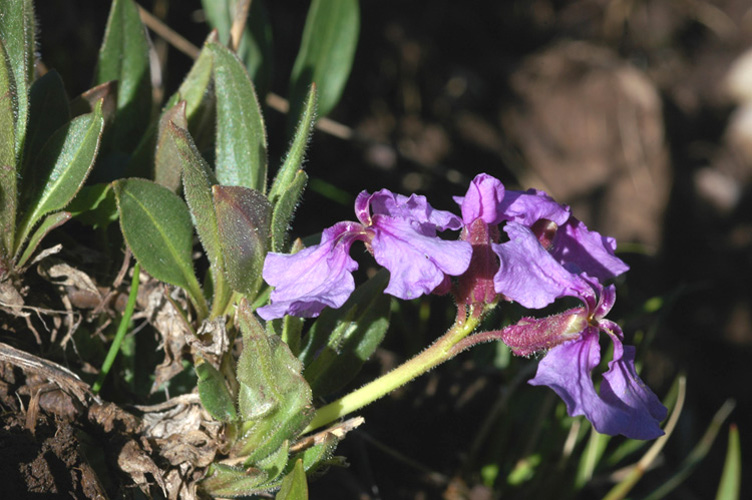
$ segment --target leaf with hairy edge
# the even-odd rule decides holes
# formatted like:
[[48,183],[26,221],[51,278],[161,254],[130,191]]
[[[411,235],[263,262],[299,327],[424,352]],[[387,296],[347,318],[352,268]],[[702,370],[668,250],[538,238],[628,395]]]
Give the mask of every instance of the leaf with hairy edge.
[[175,127],[187,130],[186,107],[186,101],[179,101],[176,105],[164,112],[160,118],[159,122],[155,155],[154,160],[154,180],[174,192],[179,191],[183,160],[175,149],[174,139],[169,130]]
[[52,230],[62,225],[71,218],[70,212],[65,211],[61,211],[47,215],[31,236],[25,250],[16,263],[16,267],[19,268],[23,267],[34,252],[43,238]]
[[248,302],[243,298],[238,309],[238,323],[243,336],[243,350],[238,361],[237,376],[240,387],[238,398],[238,406],[243,423],[239,434],[239,438],[232,451],[237,456],[247,456],[246,464],[250,464],[269,455],[280,447],[285,440],[294,440],[312,418],[311,389],[300,374],[302,365],[279,337],[264,330],[251,312]]
[[[181,101],[185,101],[185,108],[184,112],[187,123],[180,126],[190,130],[194,136],[198,134],[201,141],[213,140],[215,110],[213,106],[213,96],[210,91],[212,64],[213,57],[205,45],[188,74],[177,91],[168,100],[162,110],[159,120],[152,121],[128,162],[126,170],[129,176],[156,178],[157,174],[156,169],[155,151],[158,143],[158,135],[163,132],[166,123],[165,116]],[[216,41],[216,33],[211,33],[207,39],[207,44],[211,41]]]
[[44,146],[33,168],[34,175],[37,181],[30,185],[24,185],[23,200],[30,200],[28,211],[21,217],[15,244],[16,256],[34,226],[45,214],[64,208],[76,194],[86,179],[93,165],[99,148],[104,122],[102,115],[101,106],[97,106],[94,112],[76,118],[56,131]]
[[[251,1],[247,23],[236,52],[240,59],[244,62],[250,77],[260,95],[264,96],[270,84],[272,69],[272,35],[269,15],[262,1]],[[202,0],[202,5],[210,26],[216,30],[221,41],[227,43],[230,39],[230,32],[239,0]]]
[[300,358],[307,365],[304,374],[311,387],[315,396],[324,396],[340,389],[356,375],[383,340],[389,325],[391,298],[383,293],[388,281],[388,271],[382,270],[356,290],[341,308],[325,310],[312,326],[308,336],[308,342]]
[[358,0],[313,0],[309,9],[299,51],[292,70],[290,87],[291,91],[289,98],[292,108],[289,117],[296,117],[310,85],[313,81],[318,85],[319,103],[319,113],[325,117],[335,106],[340,98],[350,73],[358,38],[360,17]]
[[107,144],[109,149],[126,152],[131,152],[148,126],[152,109],[152,96],[149,54],[149,43],[146,31],[141,21],[137,6],[133,0],[113,0],[101,48],[99,52],[95,80],[99,84],[113,80],[118,80],[117,107],[116,118],[108,132]]
[[15,128],[15,152],[18,159],[24,146],[26,128],[28,116],[28,96],[34,70],[35,34],[35,18],[32,0],[0,0],[0,39],[5,46],[15,91],[15,98],[17,102]]
[[0,40],[0,232],[0,278],[11,266],[11,262],[14,252],[14,243],[17,203],[17,190],[15,116],[16,103],[14,99],[15,93],[12,76],[12,70],[1,38]]
[[173,123],[167,124],[165,141],[171,144],[181,165],[183,176],[183,190],[191,215],[192,219],[200,240],[209,260],[211,268],[211,280],[213,294],[212,307],[212,317],[223,313],[225,308],[231,297],[232,291],[228,286],[225,274],[222,247],[212,193],[212,185],[218,184],[208,165],[197,149],[189,132]]
[[252,468],[247,468],[227,465],[219,463],[212,463],[208,469],[206,476],[199,484],[200,488],[212,497],[218,497],[222,498],[244,496],[265,492],[274,487],[272,486],[262,487],[268,481],[268,476],[263,470]]
[[122,233],[135,256],[147,272],[157,279],[181,287],[186,290],[194,305],[200,318],[208,316],[208,308],[195,275],[191,258],[193,234],[193,228],[188,210],[185,204],[177,195],[166,188],[147,180],[134,178],[116,181],[113,186],[118,205]]
[[283,479],[280,490],[275,497],[275,500],[308,500],[308,487],[306,475],[304,469],[302,459],[296,461],[292,471]]
[[197,384],[200,398],[202,404],[212,417],[223,422],[234,421],[237,417],[234,400],[225,382],[224,376],[208,362],[203,362],[195,367],[198,378]]
[[[29,117],[23,163],[25,170],[32,164],[45,143],[56,130],[71,120],[68,100],[63,81],[57,71],[51,70],[32,84],[29,97]],[[25,179],[25,171],[21,170],[21,179]]]
[[269,230],[271,215],[271,206],[265,197],[257,191],[239,186],[229,186],[213,185],[212,191],[220,242],[227,281],[234,290],[244,295],[250,300],[254,299],[262,282],[262,270],[269,243]]
[[240,60],[226,48],[216,43],[209,43],[208,46],[214,56],[214,66],[213,70],[216,95],[217,118],[216,127],[216,158],[215,169],[217,178],[222,185],[243,186],[265,192],[267,169],[266,132],[259,105],[253,85]]
[[287,244],[288,236],[288,230],[295,211],[299,203],[308,181],[308,176],[303,170],[299,170],[287,188],[277,200],[272,214],[271,229],[271,251],[280,252],[284,251]]
[[282,165],[277,173],[270,189],[268,197],[272,204],[276,204],[278,199],[286,192],[295,181],[296,174],[302,167],[305,156],[306,149],[312,134],[316,120],[317,98],[316,84],[312,84],[308,92],[302,112],[292,142]]
[[84,186],[65,209],[82,224],[91,226],[96,229],[106,227],[111,223],[118,220],[118,214],[116,201],[110,184],[96,184],[88,186]]

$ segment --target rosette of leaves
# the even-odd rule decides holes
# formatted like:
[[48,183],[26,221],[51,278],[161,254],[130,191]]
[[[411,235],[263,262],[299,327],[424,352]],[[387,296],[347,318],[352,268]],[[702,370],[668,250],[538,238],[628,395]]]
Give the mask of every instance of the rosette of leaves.
[[30,0],[23,1],[1,0],[0,5],[0,83],[0,233],[0,281],[4,283],[22,271],[46,234],[70,219],[71,213],[64,210],[82,186],[97,159],[105,123],[102,99],[93,98],[83,107],[69,103],[62,80],[56,72],[50,71],[34,80],[35,31],[33,5]]

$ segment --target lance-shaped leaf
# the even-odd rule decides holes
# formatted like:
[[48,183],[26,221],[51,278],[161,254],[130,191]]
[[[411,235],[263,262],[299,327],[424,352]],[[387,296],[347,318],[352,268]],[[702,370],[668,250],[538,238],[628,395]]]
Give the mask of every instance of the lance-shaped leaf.
[[360,18],[358,0],[313,0],[309,9],[300,48],[292,70],[290,87],[291,91],[289,98],[292,108],[289,116],[296,117],[303,101],[311,83],[315,82],[318,86],[320,114],[325,116],[332,110],[339,100],[349,75],[357,44]]
[[60,226],[71,219],[71,212],[61,211],[47,215],[31,236],[25,250],[15,264],[17,268],[23,267],[34,252],[43,238],[52,230]]
[[263,263],[268,250],[271,213],[271,206],[265,197],[257,191],[239,186],[229,186],[213,185],[212,190],[220,243],[222,250],[225,274],[231,287],[251,300],[254,298],[261,284]]
[[17,104],[15,126],[15,148],[16,156],[19,157],[24,145],[28,111],[28,103],[29,89],[33,77],[35,44],[35,20],[32,0],[0,0],[0,38],[5,47],[15,89],[15,97]]
[[[34,82],[31,87],[29,98],[29,118],[25,149],[24,160],[23,164],[25,169],[32,164],[45,143],[57,129],[67,123],[71,119],[68,99],[62,79],[56,71],[51,70]],[[21,179],[25,178],[26,174],[22,169]]]
[[13,85],[12,70],[1,38],[0,41],[0,232],[0,277],[10,266],[10,261],[14,252],[14,242],[17,201],[17,188],[15,115],[16,103],[14,98],[15,94],[15,86]]
[[274,500],[308,500],[308,488],[306,475],[302,460],[295,460],[294,468],[286,475],[281,484],[281,487]]
[[217,178],[222,185],[241,186],[255,189],[263,193],[266,188],[267,157],[265,128],[259,105],[253,85],[241,61],[225,47],[216,43],[208,43],[214,57],[213,71],[216,95],[217,120],[216,125],[216,158],[215,169]]
[[187,129],[186,108],[186,101],[179,101],[176,105],[164,112],[160,118],[158,129],[158,137],[154,160],[154,181],[175,192],[179,189],[183,160],[175,147],[174,135],[169,131],[175,128]]
[[238,321],[243,337],[243,350],[238,361],[237,374],[239,385],[238,406],[243,423],[238,441],[233,448],[235,456],[249,456],[244,464],[251,464],[279,449],[285,440],[294,440],[312,418],[311,389],[300,374],[302,365],[279,337],[264,330],[251,312],[247,301],[243,299],[238,310]]
[[316,106],[316,87],[314,83],[310,89],[303,112],[297,127],[295,135],[284,161],[275,178],[269,193],[269,198],[274,207],[272,218],[272,250],[279,252],[283,250],[286,244],[287,232],[294,213],[307,183],[308,177],[301,169],[305,155],[305,151],[315,124]]
[[204,362],[196,366],[196,371],[198,378],[197,384],[200,398],[202,404],[212,417],[220,421],[226,422],[236,420],[237,414],[235,407],[235,402],[225,382],[224,376],[208,362]]
[[390,310],[390,297],[382,293],[388,281],[388,271],[382,270],[358,288],[341,308],[325,310],[312,326],[308,336],[308,342],[300,357],[306,365],[304,375],[316,396],[324,396],[340,389],[356,375],[364,363],[373,353],[383,340],[389,324]]
[[15,245],[17,254],[36,223],[47,213],[64,208],[76,194],[84,182],[92,167],[98,151],[104,125],[101,106],[97,106],[94,112],[76,118],[56,131],[44,146],[33,168],[35,182],[24,186],[23,200],[29,200],[27,211],[21,219],[18,229]]
[[[260,95],[264,97],[270,83],[272,66],[272,35],[270,18],[263,2],[259,0],[251,3],[247,23],[236,52],[240,59],[244,62],[250,77]],[[217,30],[219,38],[224,44],[230,40],[230,33],[234,18],[237,12],[238,0],[202,0],[202,5],[208,21],[211,27]]]
[[116,201],[110,184],[94,184],[96,185],[85,186],[80,190],[71,202],[66,208],[73,218],[75,218],[83,224],[91,226],[96,229],[106,227],[111,223],[118,220],[118,213]]
[[133,0],[113,0],[102,44],[99,53],[95,81],[99,84],[113,80],[118,80],[117,109],[116,118],[108,132],[108,149],[130,152],[134,149],[140,137],[147,128],[150,119],[152,102],[149,54],[149,44],[146,31],[141,21],[137,7]]
[[193,228],[188,210],[185,204],[177,195],[166,188],[147,180],[134,178],[121,180],[112,184],[117,200],[122,232],[132,252],[147,272],[157,279],[181,287],[186,290],[197,310],[199,317],[206,317],[209,311],[194,272],[191,257],[193,233]]
[[[213,57],[206,47],[204,46],[190,71],[177,91],[168,100],[163,109],[159,121],[153,121],[142,137],[126,168],[126,172],[131,176],[137,176],[157,179],[163,175],[156,166],[155,151],[158,146],[158,136],[163,135],[166,124],[172,119],[165,116],[175,112],[175,108],[180,102],[184,102],[184,113],[187,126],[183,122],[182,127],[191,130],[194,135],[198,134],[204,140],[213,139],[214,121],[213,95],[209,90],[211,82],[211,75]],[[216,33],[211,33],[207,39],[207,43],[216,40]],[[167,185],[159,180],[161,184]]]

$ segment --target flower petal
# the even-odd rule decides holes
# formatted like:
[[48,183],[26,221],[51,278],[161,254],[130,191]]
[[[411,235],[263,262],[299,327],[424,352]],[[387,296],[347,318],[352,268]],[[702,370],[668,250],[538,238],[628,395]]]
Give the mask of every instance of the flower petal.
[[446,275],[460,275],[468,268],[472,254],[472,248],[469,243],[462,241],[446,241],[434,236],[426,235],[408,220],[381,216],[374,218],[373,239],[369,242],[376,261],[390,271],[390,281],[384,292],[403,299],[412,299],[431,292],[444,281]]
[[[427,201],[425,196],[413,194],[408,197],[393,193],[385,188],[371,195],[364,191],[360,193],[356,199],[355,210],[358,218],[364,225],[369,226],[373,224],[373,217],[380,215],[388,216],[393,218],[411,221],[418,226],[421,233],[430,236],[435,236],[437,229],[442,231],[448,229],[457,230],[462,228],[462,220],[451,212],[434,209]],[[369,206],[373,216],[369,215]]]
[[258,314],[266,320],[282,317],[286,314],[305,317],[315,317],[326,307],[338,308],[345,302],[354,289],[354,280],[351,273],[358,268],[358,264],[349,256],[349,248],[355,240],[363,237],[362,226],[353,222],[341,222],[323,231],[320,245],[309,247],[291,255],[274,253],[267,254],[263,270],[263,276],[267,283],[275,287],[270,296],[271,304],[257,309]]
[[629,268],[622,260],[615,256],[616,242],[614,238],[602,236],[598,232],[588,230],[586,225],[572,216],[567,223],[559,227],[553,240],[552,255],[568,269],[572,272],[578,274],[585,273],[601,281],[609,279],[626,272]]
[[520,223],[526,226],[531,226],[540,219],[546,219],[551,221],[560,226],[566,223],[570,216],[570,208],[560,204],[555,201],[543,191],[532,189],[524,192],[520,191],[507,190],[499,209],[504,215],[504,220],[508,220]]
[[599,333],[597,327],[590,327],[584,331],[581,338],[555,347],[541,360],[535,377],[528,382],[532,385],[547,385],[557,393],[565,403],[570,416],[584,415],[599,433],[612,435],[621,434],[632,439],[653,439],[663,434],[657,422],[666,416],[665,409],[636,375],[634,369],[634,348],[630,347],[623,350],[620,342],[616,342],[614,360],[609,363],[610,369],[604,376],[600,397],[596,391],[591,376],[600,361]]
[[476,176],[471,182],[465,197],[453,197],[454,201],[460,205],[464,224],[468,225],[477,219],[482,219],[487,225],[495,225],[500,223],[504,219],[504,215],[499,209],[501,203],[505,195],[505,190],[503,184],[497,179],[487,174],[483,173]]
[[592,289],[584,279],[564,269],[540,244],[533,232],[527,227],[515,222],[510,222],[503,228],[511,240],[502,244],[492,244],[493,250],[500,258],[500,268],[494,278],[495,290],[525,307],[537,309],[548,305],[558,298],[566,296],[583,297],[594,294]]

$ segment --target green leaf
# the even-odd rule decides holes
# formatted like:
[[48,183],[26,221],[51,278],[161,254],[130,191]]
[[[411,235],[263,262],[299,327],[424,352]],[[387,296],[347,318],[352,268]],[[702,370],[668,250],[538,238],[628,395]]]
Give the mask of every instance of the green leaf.
[[590,436],[585,449],[581,455],[575,479],[575,488],[579,490],[592,479],[594,472],[599,464],[608,444],[611,440],[611,436],[599,433],[593,428],[591,431]]
[[157,279],[173,285],[179,286],[186,290],[194,305],[200,318],[208,316],[208,308],[195,275],[191,258],[193,230],[189,212],[185,204],[177,195],[166,188],[147,180],[134,178],[116,181],[113,186],[117,201],[122,232],[132,252],[147,272]]
[[170,131],[176,127],[182,129],[187,129],[186,108],[186,101],[181,101],[163,113],[159,121],[157,142],[154,161],[154,181],[177,193],[180,186],[183,159],[177,152],[175,148],[174,137]]
[[223,255],[218,224],[211,187],[217,182],[208,165],[198,151],[188,131],[178,126],[174,123],[170,123],[166,129],[165,144],[169,144],[175,155],[175,159],[180,163],[183,174],[183,189],[193,222],[210,263],[212,292],[214,296],[212,303],[212,317],[223,313],[231,295],[225,276]]
[[15,99],[15,87],[13,83],[12,70],[1,38],[0,40],[0,232],[0,278],[11,265],[10,261],[14,254],[14,242],[18,192],[17,181],[16,158],[15,110],[17,106]]
[[388,281],[388,271],[382,270],[360,287],[359,286],[344,305],[337,309],[326,309],[312,326],[308,336],[308,342],[300,356],[306,367],[304,374],[312,389],[315,396],[320,397],[339,390],[357,374],[365,362],[382,342],[388,328],[391,298],[383,293]]
[[208,362],[203,362],[195,367],[198,378],[198,389],[201,402],[204,407],[212,417],[220,421],[226,422],[235,420],[237,417],[234,400],[225,382],[224,376]]
[[277,174],[273,182],[269,192],[269,199],[272,204],[276,204],[282,195],[289,190],[303,164],[307,146],[311,138],[316,120],[317,98],[316,84],[312,84],[309,89],[301,115],[291,144],[284,161]]
[[259,468],[265,471],[268,476],[268,481],[272,482],[284,473],[289,457],[289,441],[285,440],[279,448],[263,459],[258,460],[251,464],[246,463],[245,465]]
[[731,424],[729,428],[729,438],[727,452],[723,472],[715,500],[738,500],[740,496],[741,484],[741,471],[742,463],[740,439],[738,429],[735,424]]
[[118,219],[118,213],[116,201],[110,184],[94,184],[96,185],[85,186],[81,189],[67,207],[67,211],[71,213],[71,216],[83,224],[91,226],[94,228],[104,228]]
[[307,480],[302,460],[297,460],[293,469],[284,479],[280,489],[275,498],[277,500],[308,500],[308,489]]
[[216,140],[216,175],[221,185],[243,186],[265,192],[267,169],[266,132],[259,105],[253,85],[240,60],[226,48],[216,43],[209,43],[208,46],[214,56],[214,66],[213,70],[217,105]]
[[17,255],[34,226],[44,214],[62,209],[67,205],[79,190],[93,166],[99,147],[104,125],[101,109],[98,105],[94,112],[76,118],[56,131],[44,146],[33,168],[30,172],[39,181],[29,186],[24,185],[23,199],[31,201],[27,204],[29,208],[19,224],[15,245]]
[[299,116],[297,111],[304,100],[309,87],[313,82],[317,83],[319,96],[319,113],[323,116],[327,115],[336,105],[340,98],[350,73],[358,38],[360,17],[358,0],[313,0],[307,16],[300,48],[292,70],[290,88],[291,117]]
[[[71,118],[68,100],[63,81],[57,71],[51,70],[32,84],[29,97],[29,119],[24,158],[24,168],[28,168],[28,165],[32,165],[37,155],[51,135],[59,128],[66,124]],[[22,171],[21,179],[25,178],[25,172]]]
[[113,80],[118,81],[116,118],[108,131],[107,148],[130,153],[138,143],[139,139],[148,126],[152,109],[151,81],[149,57],[149,44],[146,32],[140,18],[137,6],[133,0],[113,0],[102,44],[99,53],[95,81],[99,84]]
[[60,211],[48,215],[37,228],[31,236],[25,250],[16,263],[16,267],[20,268],[24,266],[30,257],[31,257],[41,241],[51,230],[60,226],[66,222],[71,218],[70,212]]
[[236,467],[218,463],[214,463],[209,466],[206,477],[200,482],[200,488],[213,497],[233,497],[250,495],[265,492],[272,488],[272,486],[262,487],[268,481],[268,475],[261,469]]
[[277,200],[272,214],[271,227],[271,243],[272,251],[281,252],[286,248],[288,237],[288,230],[295,211],[300,202],[304,190],[308,181],[308,175],[302,170],[298,170],[295,175],[292,181]]
[[[251,1],[247,23],[236,52],[245,65],[249,75],[260,95],[264,97],[270,84],[272,69],[272,39],[271,24],[268,12],[261,0]],[[226,44],[230,39],[230,32],[239,0],[202,0],[202,5],[210,26],[218,31],[219,39]]]
[[311,389],[300,374],[302,365],[278,336],[266,332],[251,312],[248,302],[244,299],[238,309],[238,321],[243,337],[243,350],[238,361],[237,378],[240,386],[238,398],[240,417],[244,422],[241,432],[241,437],[233,448],[233,453],[238,456],[249,456],[245,463],[252,463],[260,458],[266,457],[279,448],[285,440],[294,440],[312,418]]
[[16,157],[20,157],[24,146],[28,112],[29,89],[33,77],[35,44],[35,20],[32,0],[0,0],[0,38],[7,54],[10,70],[15,89],[16,110],[15,131],[15,149]]
[[271,216],[271,208],[266,198],[257,191],[239,186],[229,186],[213,185],[212,191],[226,278],[231,287],[236,291],[246,296],[249,300],[253,300],[262,282],[262,270],[269,243],[269,228]]

